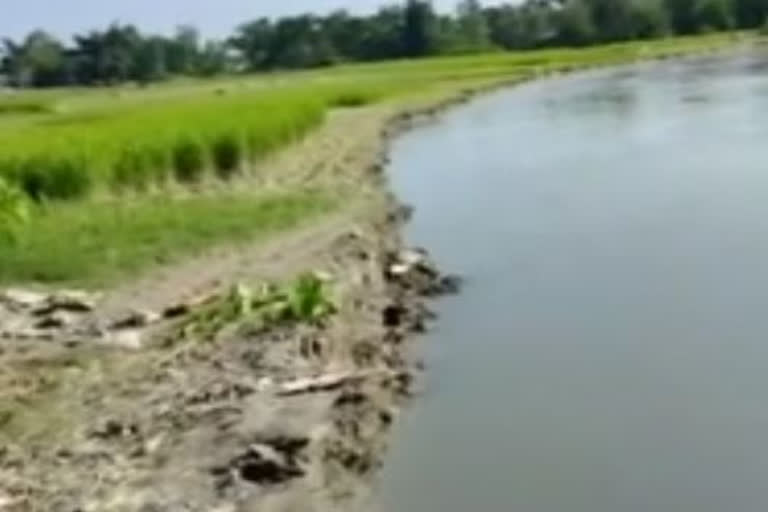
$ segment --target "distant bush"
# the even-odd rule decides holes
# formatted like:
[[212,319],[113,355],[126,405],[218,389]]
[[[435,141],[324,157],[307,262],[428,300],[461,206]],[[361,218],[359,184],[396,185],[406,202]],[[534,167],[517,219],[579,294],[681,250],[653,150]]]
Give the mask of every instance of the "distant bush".
[[193,183],[201,180],[204,174],[206,164],[205,149],[199,140],[190,137],[186,137],[178,140],[173,148],[173,166],[175,178],[180,182],[185,183]]
[[230,178],[237,173],[242,163],[244,151],[240,137],[233,133],[229,133],[215,137],[212,143],[211,151],[213,162],[217,175],[224,179]]

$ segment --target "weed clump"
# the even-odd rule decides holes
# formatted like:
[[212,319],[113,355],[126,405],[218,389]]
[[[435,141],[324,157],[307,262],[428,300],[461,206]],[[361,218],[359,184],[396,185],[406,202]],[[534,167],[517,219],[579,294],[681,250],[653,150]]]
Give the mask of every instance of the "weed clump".
[[229,179],[239,171],[242,162],[244,150],[240,139],[236,134],[228,133],[214,138],[211,151],[214,165],[217,175],[223,179]]
[[15,174],[20,187],[30,198],[36,201],[51,200],[71,200],[85,197],[93,186],[93,178],[81,160],[72,158],[36,157],[21,163],[17,168]]
[[225,327],[239,321],[253,322],[259,329],[289,323],[312,324],[320,322],[336,312],[337,308],[325,281],[315,273],[307,273],[298,277],[295,281],[284,286],[265,284],[257,292],[243,285],[235,286],[228,295],[192,315],[182,326],[179,334],[185,338],[194,338],[211,342]]
[[199,141],[191,137],[189,138],[182,138],[177,141],[173,148],[173,166],[175,178],[180,182],[185,183],[192,183],[200,181],[204,174],[206,162],[205,155],[205,148]]

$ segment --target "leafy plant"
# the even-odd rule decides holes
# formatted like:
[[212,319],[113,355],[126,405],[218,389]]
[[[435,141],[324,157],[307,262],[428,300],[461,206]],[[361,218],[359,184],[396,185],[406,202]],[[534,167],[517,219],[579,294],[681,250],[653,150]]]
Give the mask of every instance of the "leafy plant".
[[283,287],[266,286],[254,306],[254,310],[265,323],[295,322],[302,323],[315,323],[335,313],[337,309],[326,282],[314,273],[305,273],[297,278],[293,283]]
[[183,338],[193,338],[211,341],[226,327],[240,320],[253,320],[260,328],[283,323],[316,323],[335,313],[337,309],[325,281],[314,273],[305,273],[287,286],[281,287],[266,283],[256,292],[250,288],[242,285],[235,286],[228,295],[196,312],[181,326],[180,333]]
[[251,310],[262,320],[267,324],[285,322],[312,323],[320,321],[336,312],[337,308],[333,300],[326,281],[315,273],[305,273],[298,277],[294,282],[282,287],[271,285],[264,285],[252,305]]
[[319,320],[335,312],[336,308],[330,297],[325,281],[313,273],[307,273],[300,276],[290,287],[287,291],[287,299],[282,312],[283,319],[305,322],[311,322]]

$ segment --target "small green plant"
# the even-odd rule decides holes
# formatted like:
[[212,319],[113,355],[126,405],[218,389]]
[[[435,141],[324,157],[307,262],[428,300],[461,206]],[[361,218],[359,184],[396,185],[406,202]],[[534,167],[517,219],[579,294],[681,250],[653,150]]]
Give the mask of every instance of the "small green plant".
[[291,284],[281,288],[271,287],[266,287],[254,308],[266,323],[292,322],[305,323],[312,323],[317,322],[336,312],[337,309],[329,291],[326,282],[314,273],[307,273],[300,276]]
[[287,290],[287,299],[283,313],[284,319],[302,322],[311,322],[319,320],[335,312],[336,308],[330,297],[325,281],[313,273],[307,273],[300,276]]
[[223,179],[229,179],[239,170],[243,157],[243,148],[240,138],[235,134],[230,133],[218,136],[212,141],[212,156],[217,175]]
[[197,140],[193,138],[182,138],[177,141],[173,148],[173,165],[175,178],[180,182],[185,183],[191,183],[200,181],[203,176],[205,169],[205,150],[202,144]]
[[17,235],[17,231],[20,226],[27,222],[29,215],[29,211],[27,201],[23,193],[16,187],[8,183],[0,176],[0,236],[6,239],[14,240]]
[[287,323],[317,323],[335,313],[337,309],[324,280],[312,272],[302,275],[289,285],[281,287],[266,283],[256,292],[250,288],[242,285],[234,286],[229,294],[197,311],[181,326],[179,334],[184,338],[193,338],[211,342],[226,327],[241,320],[251,320],[260,328]]

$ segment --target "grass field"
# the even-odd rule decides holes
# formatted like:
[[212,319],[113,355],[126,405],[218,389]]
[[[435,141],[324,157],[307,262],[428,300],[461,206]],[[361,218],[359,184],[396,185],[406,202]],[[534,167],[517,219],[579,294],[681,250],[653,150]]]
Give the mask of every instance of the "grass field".
[[[49,90],[0,95],[0,177],[23,192],[32,206],[30,220],[17,231],[17,237],[0,240],[0,282],[32,281],[101,284],[222,241],[243,240],[289,228],[303,219],[335,208],[338,190],[266,191],[221,187],[222,193],[195,195],[200,183],[218,180],[224,183],[251,174],[266,155],[297,140],[323,123],[330,109],[403,99],[435,90],[458,90],[500,80],[527,79],[546,73],[630,62],[721,47],[745,36],[720,34],[700,37],[626,43],[591,48],[493,54],[345,66],[321,70],[197,81],[181,80],[145,87]],[[181,187],[190,188],[181,198],[162,191]]]

